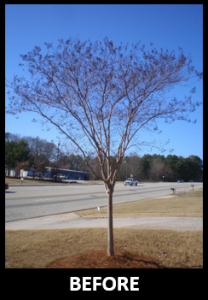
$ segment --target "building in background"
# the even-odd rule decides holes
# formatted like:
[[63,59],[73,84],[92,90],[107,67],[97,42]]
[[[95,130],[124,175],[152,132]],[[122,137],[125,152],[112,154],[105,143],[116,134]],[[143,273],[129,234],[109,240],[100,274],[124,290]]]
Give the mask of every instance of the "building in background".
[[45,171],[40,172],[37,170],[34,172],[33,170],[29,170],[27,171],[22,169],[19,171],[18,172],[14,170],[5,169],[5,176],[18,177],[24,177],[22,178],[31,177],[40,177],[51,178],[55,179],[57,176],[57,179],[66,180],[89,180],[89,173],[81,171],[77,171],[73,170],[56,168],[47,167]]

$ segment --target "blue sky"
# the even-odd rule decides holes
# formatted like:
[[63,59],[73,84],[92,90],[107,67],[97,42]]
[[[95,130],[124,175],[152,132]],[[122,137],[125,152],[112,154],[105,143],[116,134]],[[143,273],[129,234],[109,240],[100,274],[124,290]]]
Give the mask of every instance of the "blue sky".
[[[184,5],[143,5],[139,4],[133,5],[112,5],[108,4],[104,5],[85,5],[81,4],[75,5],[47,5],[35,4],[31,5],[19,4],[5,4],[5,75],[6,79],[11,80],[15,74],[19,74],[20,70],[18,65],[21,61],[20,54],[25,54],[33,49],[35,45],[42,47],[45,42],[58,43],[58,39],[77,38],[81,40],[100,41],[106,36],[116,44],[136,43],[139,41],[147,46],[153,43],[155,48],[160,49],[160,48],[178,51],[179,46],[183,49],[185,54],[191,53],[193,64],[198,71],[203,71],[203,5],[192,5],[188,4]],[[201,105],[190,117],[197,120],[196,124],[179,121],[169,125],[160,122],[160,128],[163,132],[159,135],[151,135],[145,131],[141,135],[141,139],[148,141],[157,140],[163,143],[169,139],[170,142],[164,155],[169,155],[168,149],[175,149],[171,154],[186,157],[190,155],[196,155],[203,159],[203,123],[202,116],[203,108]],[[29,136],[38,137],[57,143],[59,135],[55,129],[47,131],[40,124],[30,122],[35,116],[30,113],[19,114],[19,118],[9,115],[5,115],[5,131],[23,136]],[[195,83],[197,89],[193,99],[203,102],[202,81]],[[138,155],[161,153],[156,148],[151,150],[147,148],[138,152],[138,149],[131,149],[132,153],[135,150]],[[174,90],[175,95],[182,98],[186,92],[186,88],[182,87]]]

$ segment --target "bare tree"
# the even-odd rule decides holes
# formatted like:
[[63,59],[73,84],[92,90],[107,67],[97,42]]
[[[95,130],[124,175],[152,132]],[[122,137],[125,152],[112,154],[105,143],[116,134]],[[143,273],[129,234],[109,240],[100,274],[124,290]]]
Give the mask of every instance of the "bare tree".
[[[202,78],[202,73],[198,73],[191,65],[191,59],[185,56],[180,48],[178,56],[172,51],[158,51],[151,45],[151,51],[145,51],[145,47],[138,44],[129,47],[121,44],[116,48],[111,41],[106,38],[101,42],[92,43],[88,41],[82,42],[78,40],[60,40],[56,48],[50,43],[44,43],[47,49],[45,53],[36,45],[32,51],[25,55],[21,55],[23,62],[21,66],[30,73],[28,77],[15,76],[13,80],[9,85],[9,106],[6,111],[13,114],[24,112],[35,112],[43,117],[47,124],[51,124],[55,127],[77,146],[88,164],[87,154],[94,150],[98,159],[100,167],[100,179],[104,182],[108,200],[108,240],[107,255],[114,255],[113,238],[113,213],[112,208],[114,187],[118,170],[127,149],[131,144],[139,131],[143,128],[159,131],[155,121],[159,118],[163,118],[167,122],[178,120],[190,121],[188,116],[200,103],[191,101],[191,95],[182,100],[165,98],[165,92],[176,85],[195,76]],[[116,161],[112,165],[111,155],[116,156]],[[196,92],[194,88],[190,92]],[[93,168],[89,167],[93,173]]]
[[29,170],[30,166],[29,165],[29,161],[24,161],[26,162],[18,162],[15,167],[14,170],[18,172],[19,174],[20,177],[20,171],[21,169],[25,170]]

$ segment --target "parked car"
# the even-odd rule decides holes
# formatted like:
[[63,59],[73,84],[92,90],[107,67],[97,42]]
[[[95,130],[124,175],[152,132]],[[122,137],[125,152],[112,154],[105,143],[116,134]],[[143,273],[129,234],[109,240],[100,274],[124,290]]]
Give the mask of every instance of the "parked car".
[[139,181],[133,178],[127,178],[129,179],[125,180],[124,184],[125,186],[128,185],[132,186],[133,185],[137,186],[138,182]]
[[181,179],[180,178],[177,182],[179,183],[183,183],[185,181]]
[[5,190],[9,189],[9,186],[6,182],[5,185]]

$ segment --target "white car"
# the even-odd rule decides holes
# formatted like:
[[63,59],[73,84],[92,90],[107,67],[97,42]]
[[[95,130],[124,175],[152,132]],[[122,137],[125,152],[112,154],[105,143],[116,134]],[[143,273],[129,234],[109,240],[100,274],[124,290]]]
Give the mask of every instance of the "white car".
[[57,175],[58,179],[67,179],[68,177],[64,175]]
[[127,178],[129,179],[125,180],[124,184],[125,186],[128,185],[132,186],[133,185],[137,186],[138,182],[138,180],[136,180],[133,178]]

